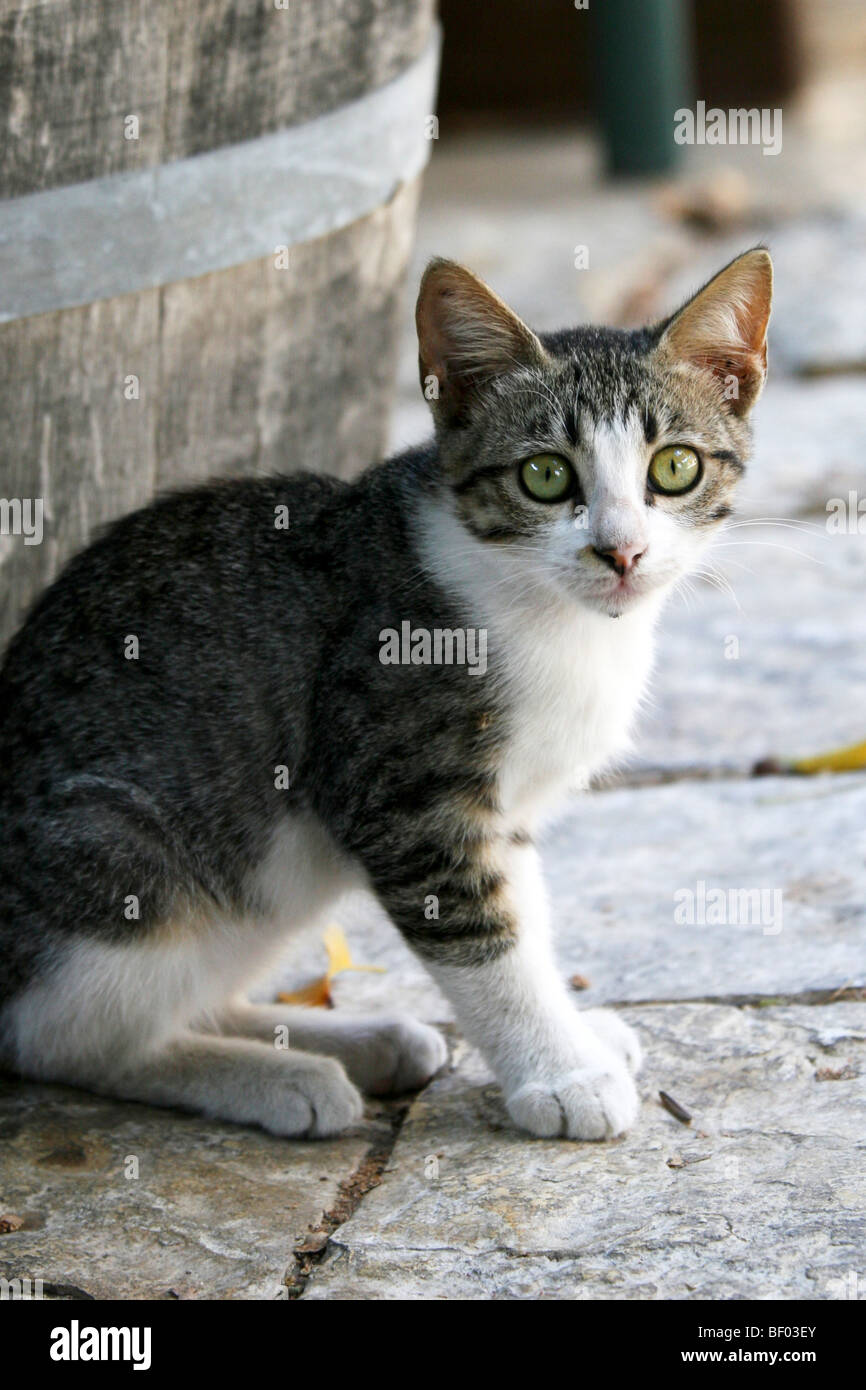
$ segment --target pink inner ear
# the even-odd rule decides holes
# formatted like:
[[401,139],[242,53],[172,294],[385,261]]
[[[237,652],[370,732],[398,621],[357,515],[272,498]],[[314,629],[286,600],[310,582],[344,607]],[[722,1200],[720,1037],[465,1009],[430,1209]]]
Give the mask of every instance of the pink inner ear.
[[418,323],[419,346],[424,375],[435,375],[441,385],[445,382],[447,375],[445,364],[446,360],[446,344],[444,335],[439,327],[431,324],[429,310],[425,310]]
[[416,313],[421,368],[424,376],[435,375],[453,405],[459,397],[468,396],[477,383],[494,376],[521,362],[537,362],[543,358],[543,349],[533,334],[501,300],[469,271],[447,262],[433,262],[423,278]]
[[[736,414],[742,414],[750,409],[762,387],[767,362],[766,341],[764,341],[759,352],[744,347],[741,351],[731,344],[721,345],[717,351],[695,350],[686,355],[686,359],[697,368],[711,372],[720,388],[724,388],[726,399]],[[731,397],[727,389],[732,377],[739,384],[735,396]]]
[[750,354],[759,359],[763,359],[763,365],[766,366],[766,336],[770,307],[765,295],[759,291],[748,303],[735,305],[734,311],[740,338],[744,346],[744,355]]
[[695,366],[708,370],[719,376],[734,376],[741,382],[752,379],[766,369],[766,343],[764,343],[761,353],[745,350],[731,355],[729,350],[722,349],[717,353],[698,353],[689,356]]
[[766,334],[772,291],[771,266],[766,254],[747,253],[722,271],[687,303],[670,325],[667,335],[673,349],[686,360],[714,371],[724,369],[736,374],[753,372],[766,363]]

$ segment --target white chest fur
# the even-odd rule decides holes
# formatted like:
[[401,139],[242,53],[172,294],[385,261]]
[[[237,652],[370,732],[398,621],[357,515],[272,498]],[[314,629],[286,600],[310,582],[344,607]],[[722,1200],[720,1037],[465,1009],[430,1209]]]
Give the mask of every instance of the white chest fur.
[[551,808],[568,792],[585,786],[591,776],[629,749],[632,723],[652,666],[655,607],[643,606],[616,619],[584,609],[553,609],[547,615],[513,609],[496,615],[489,638],[491,664],[500,654],[508,695],[509,734],[500,785],[500,798],[507,817],[531,819]]
[[503,681],[499,699],[508,727],[499,787],[500,802],[509,823],[528,828],[535,819],[554,809],[563,796],[586,785],[591,776],[629,748],[631,727],[651,669],[655,623],[663,600],[660,591],[615,618],[569,600],[525,573],[519,550],[510,564],[508,554],[498,553],[467,535],[448,506],[432,504],[421,513],[418,534],[419,550],[432,574],[456,597],[470,626],[487,630],[488,673],[478,679]]

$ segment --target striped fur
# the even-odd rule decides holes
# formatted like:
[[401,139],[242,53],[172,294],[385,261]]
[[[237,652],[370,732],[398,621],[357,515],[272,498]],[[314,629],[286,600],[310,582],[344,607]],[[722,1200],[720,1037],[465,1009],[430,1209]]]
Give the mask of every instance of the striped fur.
[[[694,564],[731,502],[749,447],[747,413],[760,387],[769,287],[766,252],[746,255],[668,323],[634,334],[586,328],[538,338],[468,272],[439,261],[426,274],[419,302],[421,374],[432,396],[436,441],[372,468],[352,484],[300,474],[215,483],[162,498],[116,524],[63,571],[9,647],[0,680],[0,1058],[24,1074],[264,1125],[280,1134],[334,1134],[361,1115],[357,1084],[376,1091],[421,1083],[445,1057],[439,1035],[402,1017],[311,1023],[286,1015],[293,1047],[267,1046],[282,1015],[242,1004],[244,989],[273,962],[287,933],[327,913],[347,888],[369,888],[451,996],[467,1035],[485,1051],[503,1084],[514,1121],[535,1133],[604,1139],[633,1122],[638,1043],[615,1019],[577,1016],[554,969],[535,842],[563,798],[624,752],[652,663],[654,623],[666,593]],[[383,633],[471,630],[485,633],[486,665],[383,661]],[[674,442],[700,453],[700,482],[684,497],[659,496],[646,481],[652,452]],[[566,502],[542,505],[522,489],[520,463],[550,451],[569,463],[575,482]],[[731,403],[716,368],[736,360],[742,394]],[[627,576],[614,571],[606,558],[625,546],[640,555]]]

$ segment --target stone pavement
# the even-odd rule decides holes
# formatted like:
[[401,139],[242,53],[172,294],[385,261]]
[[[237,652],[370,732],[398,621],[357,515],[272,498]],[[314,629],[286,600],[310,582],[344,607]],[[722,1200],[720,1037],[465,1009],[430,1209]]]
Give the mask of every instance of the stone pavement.
[[[827,502],[866,494],[866,321],[862,315],[866,201],[836,160],[804,161],[745,159],[746,199],[737,225],[707,233],[670,214],[654,188],[599,184],[590,144],[548,136],[492,145],[480,138],[435,155],[422,212],[416,271],[434,251],[466,260],[541,329],[596,316],[622,321],[663,312],[738,249],[767,238],[776,258],[778,287],[769,385],[758,411],[756,457],[743,490],[740,522],[720,538],[712,560],[731,588],[698,581],[670,604],[661,632],[659,669],[632,764],[575,805],[542,845],[563,972],[587,980],[575,1002],[616,1006],[641,1034],[647,1056],[640,1121],[630,1135],[608,1146],[530,1140],[512,1129],[486,1068],[456,1034],[448,1005],[375,907],[358,897],[341,914],[355,960],[386,966],[386,974],[341,974],[333,986],[339,1009],[398,1004],[447,1029],[451,1063],[418,1097],[371,1105],[359,1132],[326,1144],[287,1143],[244,1129],[8,1080],[0,1084],[0,1213],[22,1216],[23,1227],[0,1236],[0,1275],[43,1279],[49,1297],[234,1298],[866,1298],[866,774],[751,777],[757,759],[788,759],[866,738],[866,535],[827,529]],[[426,407],[418,400],[409,314],[394,438],[401,445],[427,433]],[[325,965],[316,936],[297,941],[266,993],[306,981]],[[693,1116],[685,1125],[660,1104],[664,1090]],[[573,246],[589,245],[591,271],[573,270]]]
[[[512,1131],[484,1068],[462,1051],[412,1108],[380,1184],[337,1231],[305,1290],[307,1298],[558,1298],[825,1298],[846,1296],[850,1272],[859,1268],[862,1297],[863,1210],[866,1199],[866,1098],[858,1076],[866,1058],[863,1005],[781,1006],[754,1011],[716,1004],[679,1004],[628,1009],[624,1016],[640,1029],[650,1056],[643,1088],[648,1097],[637,1131],[600,1152],[596,1145],[530,1140]],[[687,1104],[694,1119],[685,1127],[653,1099],[660,1087]]]

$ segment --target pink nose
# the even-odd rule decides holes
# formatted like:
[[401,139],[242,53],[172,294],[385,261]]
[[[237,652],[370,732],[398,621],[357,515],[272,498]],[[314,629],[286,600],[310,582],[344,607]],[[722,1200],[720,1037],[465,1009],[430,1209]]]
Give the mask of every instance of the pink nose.
[[644,542],[635,542],[615,548],[607,548],[603,549],[594,547],[595,553],[618,574],[622,576],[634,567],[645,552],[646,547]]

